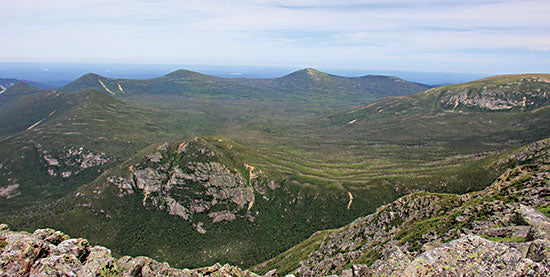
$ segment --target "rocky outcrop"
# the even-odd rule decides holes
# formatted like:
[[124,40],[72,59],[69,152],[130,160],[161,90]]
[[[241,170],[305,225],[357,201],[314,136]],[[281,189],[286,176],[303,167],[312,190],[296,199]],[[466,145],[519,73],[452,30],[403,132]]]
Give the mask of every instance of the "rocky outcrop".
[[[326,237],[321,244],[318,250],[313,253],[305,260],[301,261],[301,266],[293,273],[307,276],[332,274],[344,268],[349,263],[360,259],[364,254],[372,249],[392,253],[387,255],[393,258],[402,250],[393,251],[397,247],[397,243],[387,244],[390,237],[395,236],[406,222],[413,222],[425,220],[446,214],[452,207],[453,203],[457,204],[460,199],[450,196],[425,193],[417,193],[402,198],[386,206],[379,208],[377,212],[364,218],[360,218],[349,225],[344,227],[338,232]],[[395,271],[396,267],[392,265],[390,272]],[[385,248],[392,245],[392,252]],[[406,254],[407,258],[411,259],[410,255]],[[397,257],[406,255],[401,253]],[[401,257],[398,261],[403,262]]]
[[[7,199],[18,195],[20,193],[16,191],[18,190],[19,184],[15,183],[12,183],[5,186],[0,186],[0,197],[4,197]],[[8,182],[12,181],[13,180],[8,180]]]
[[522,110],[532,110],[546,105],[550,99],[550,86],[545,77],[533,76],[525,76],[518,79],[507,82],[492,82],[488,78],[483,86],[473,84],[469,86],[466,85],[445,87],[441,89],[434,89],[434,91],[442,91],[442,96],[439,103],[446,109],[451,110],[480,110],[499,111]]
[[[224,221],[232,221],[240,218],[254,220],[254,216],[248,213],[254,202],[256,191],[261,195],[278,187],[263,172],[243,163],[240,170],[229,166],[224,161],[224,157],[210,149],[205,141],[198,138],[172,145],[167,143],[160,145],[142,158],[131,162],[124,176],[110,176],[106,178],[106,182],[119,188],[119,198],[130,194],[139,193],[143,195],[143,206],[156,208],[164,210],[185,220],[192,222],[198,232],[203,233],[208,231],[203,222],[195,221],[194,217],[198,214],[206,214],[213,224]],[[247,173],[248,179],[242,176]]]
[[[547,215],[550,204],[550,186],[549,139],[535,143],[496,162],[500,164],[519,165],[508,170],[482,191],[461,195],[427,193],[421,192],[408,195],[378,209],[375,213],[359,219],[342,228],[315,234],[301,245],[318,245],[313,250],[309,249],[306,258],[300,261],[292,273],[298,276],[315,276],[337,274],[344,276],[478,276],[548,276],[550,272],[550,220]],[[260,271],[270,267],[268,261],[254,269]],[[286,253],[298,253],[303,250],[298,246]],[[281,260],[290,259],[283,254],[275,259],[281,264]],[[321,240],[317,244],[309,243]]]
[[501,164],[511,164],[524,163],[528,162],[531,163],[535,163],[550,164],[550,139],[546,139],[544,140],[538,141],[531,144],[524,148],[520,151],[513,153],[506,157],[502,159],[497,163]]
[[386,248],[380,259],[374,262],[371,266],[363,265],[354,265],[351,270],[344,271],[341,275],[360,276],[374,275],[401,276],[547,276],[550,272],[550,268],[546,265],[532,259],[529,255],[525,255],[522,248],[488,240],[476,235],[468,235],[426,251],[414,258],[406,254],[396,247]]
[[87,150],[83,147],[64,148],[53,153],[52,151],[46,149],[41,145],[37,144],[35,146],[42,159],[43,159],[44,165],[49,176],[54,177],[59,176],[63,178],[68,178],[72,176],[80,174],[83,171],[87,169],[105,164],[111,161],[111,158],[107,157],[105,153],[97,153]]
[[[6,224],[0,224],[0,276],[144,276],[183,276],[187,277],[214,276],[258,276],[258,275],[234,266],[217,264],[209,267],[194,269],[178,269],[170,267],[167,263],[161,263],[147,257],[132,257],[126,256],[119,259],[112,256],[109,249],[99,246],[92,246],[83,238],[73,239],[61,232],[50,229],[39,229],[33,233],[9,231]],[[264,276],[276,276],[275,271]]]

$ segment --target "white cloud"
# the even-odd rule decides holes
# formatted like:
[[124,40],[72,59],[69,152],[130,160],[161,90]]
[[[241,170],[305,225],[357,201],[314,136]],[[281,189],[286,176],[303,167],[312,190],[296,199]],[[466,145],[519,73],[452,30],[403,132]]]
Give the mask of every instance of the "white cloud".
[[247,65],[312,65],[345,67],[349,65],[370,68],[374,65],[386,68],[415,70],[444,63],[451,70],[459,71],[465,69],[464,62],[478,63],[483,58],[496,70],[502,70],[502,66],[523,62],[513,67],[529,69],[531,65],[538,70],[550,65],[550,21],[546,19],[550,11],[550,2],[545,0],[519,1],[493,1],[489,0],[445,1],[426,0],[414,1],[394,0],[386,1],[286,0],[280,1],[258,0],[229,1],[123,0],[118,1],[96,0],[72,1],[66,0],[39,1],[21,0],[0,0],[3,26],[0,30],[4,43],[0,47],[0,60],[9,61],[26,60],[152,62],[236,64]]

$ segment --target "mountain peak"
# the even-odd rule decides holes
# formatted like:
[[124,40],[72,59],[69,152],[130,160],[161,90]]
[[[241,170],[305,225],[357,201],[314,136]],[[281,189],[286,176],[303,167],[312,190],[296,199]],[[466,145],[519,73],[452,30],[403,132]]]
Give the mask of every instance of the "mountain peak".
[[98,74],[94,73],[87,73],[83,75],[69,84],[81,84],[91,82],[97,83],[97,80],[100,80],[107,79],[107,78]]
[[16,81],[18,82],[11,86],[6,89],[0,91],[0,105],[11,101],[15,99],[41,91],[41,89],[33,86],[25,82],[21,81]]
[[307,67],[309,68],[305,68],[300,71],[302,71],[306,72],[308,74],[315,74],[324,73],[320,71],[313,68]]
[[165,75],[164,76],[164,77],[173,78],[213,78],[214,76],[209,75],[185,69],[180,69],[173,71]]
[[319,71],[313,68],[303,68],[305,69],[298,70],[284,76],[282,78],[288,79],[290,78],[309,79],[319,81],[322,77],[326,77],[330,75],[329,74]]
[[10,90],[23,90],[21,89],[28,90],[40,90],[40,88],[34,86],[27,83],[23,81],[18,81],[18,82],[14,84],[14,85],[7,89]]
[[83,79],[98,79],[107,78],[105,77],[95,73],[88,73],[81,76],[81,77],[76,80]]

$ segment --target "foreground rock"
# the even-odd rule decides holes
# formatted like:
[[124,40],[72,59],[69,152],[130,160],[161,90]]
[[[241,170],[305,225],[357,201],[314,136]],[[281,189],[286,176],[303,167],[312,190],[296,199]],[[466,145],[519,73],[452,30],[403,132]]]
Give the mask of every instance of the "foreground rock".
[[[258,275],[234,266],[217,264],[210,267],[195,269],[178,269],[172,268],[166,263],[161,263],[146,257],[132,257],[126,256],[119,259],[112,257],[110,250],[104,247],[89,245],[88,241],[82,238],[74,239],[58,231],[50,229],[40,229],[31,234],[26,232],[17,232],[9,230],[7,225],[0,223],[0,276],[194,276],[258,276]],[[265,276],[276,276],[274,272]]]

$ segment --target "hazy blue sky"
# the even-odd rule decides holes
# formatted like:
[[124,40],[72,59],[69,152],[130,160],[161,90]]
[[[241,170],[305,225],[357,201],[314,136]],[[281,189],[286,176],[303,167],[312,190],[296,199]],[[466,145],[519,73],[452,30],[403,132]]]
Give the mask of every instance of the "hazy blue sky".
[[493,0],[377,0],[354,0],[348,1],[326,0],[240,0],[236,1],[206,0],[185,1],[177,0],[0,0],[1,27],[0,62],[104,62],[238,65],[385,69],[426,71],[503,73],[508,72],[550,72],[550,0],[519,1]]

